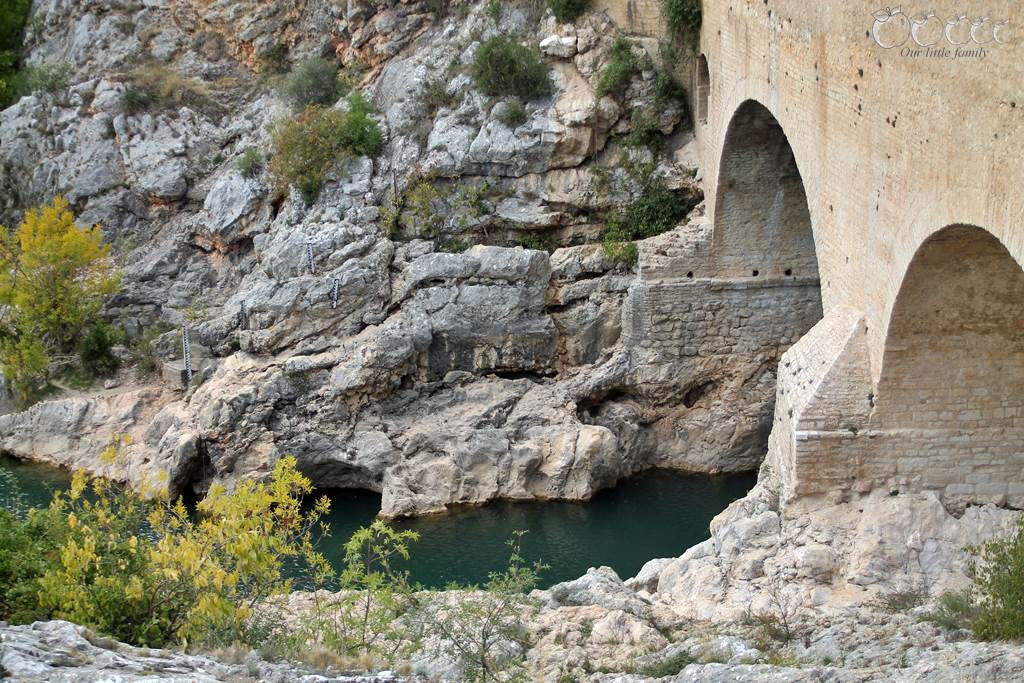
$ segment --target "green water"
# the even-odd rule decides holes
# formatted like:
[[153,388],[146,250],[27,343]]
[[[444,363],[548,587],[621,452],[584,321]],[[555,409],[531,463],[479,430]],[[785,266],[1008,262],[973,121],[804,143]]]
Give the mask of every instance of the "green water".
[[[634,575],[649,558],[678,556],[689,547],[707,538],[709,521],[732,501],[742,496],[755,484],[755,474],[720,476],[687,475],[665,471],[650,471],[623,481],[585,503],[557,502],[496,502],[481,506],[459,506],[443,514],[395,521],[397,527],[418,531],[421,539],[413,545],[409,568],[412,579],[430,587],[442,587],[451,581],[477,583],[486,580],[488,572],[503,568],[507,556],[506,540],[516,529],[529,529],[522,542],[525,557],[541,560],[550,567],[542,576],[544,586],[580,576],[591,566],[610,565],[624,578]],[[355,529],[372,521],[380,507],[380,495],[358,490],[321,491],[331,499],[332,509],[328,519],[333,533],[320,546],[332,561],[340,557],[342,544]],[[2,458],[0,462],[0,507],[9,505],[12,490],[20,489],[23,505],[45,505],[55,488],[64,488],[68,480],[66,473],[48,467]]]

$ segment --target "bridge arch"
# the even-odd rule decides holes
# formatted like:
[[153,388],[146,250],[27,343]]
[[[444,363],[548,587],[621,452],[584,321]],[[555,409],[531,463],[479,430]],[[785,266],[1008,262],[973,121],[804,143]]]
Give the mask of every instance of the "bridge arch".
[[915,252],[905,272],[890,314],[871,420],[873,429],[891,437],[879,458],[894,457],[895,472],[914,488],[940,489],[947,502],[958,503],[1008,500],[1017,507],[1024,503],[1024,270],[999,239],[981,227],[958,224],[943,228],[926,238]]
[[755,100],[749,99],[741,103],[733,115],[726,130],[719,159],[713,220],[711,258],[715,277],[818,278],[818,261],[815,249],[814,233],[805,188],[792,147],[782,127],[768,108]]

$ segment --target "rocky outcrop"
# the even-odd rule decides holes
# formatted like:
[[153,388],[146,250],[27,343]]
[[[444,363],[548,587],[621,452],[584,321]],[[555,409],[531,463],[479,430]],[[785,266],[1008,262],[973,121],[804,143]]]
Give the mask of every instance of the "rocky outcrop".
[[[1022,513],[989,505],[969,508],[961,517],[952,516],[933,493],[889,495],[875,493],[846,503],[811,498],[780,512],[770,491],[771,479],[761,481],[751,494],[731,506],[712,522],[712,537],[669,563],[658,563],[656,588],[649,592],[693,619],[737,619],[750,609],[763,609],[778,598],[805,607],[827,611],[869,602],[896,591],[919,590],[936,598],[943,590],[959,590],[970,584],[966,546],[1010,535],[1016,528]],[[641,572],[646,589],[654,588],[653,572]]]
[[16,626],[0,623],[0,667],[6,680],[18,683],[102,683],[113,681],[128,683],[159,680],[186,683],[222,683],[244,681],[263,681],[269,683],[379,683],[407,680],[387,671],[368,675],[343,675],[308,671],[291,664],[265,662],[253,652],[244,654],[238,663],[228,664],[208,656],[186,654],[169,650],[134,647],[95,635],[86,628],[62,620]]

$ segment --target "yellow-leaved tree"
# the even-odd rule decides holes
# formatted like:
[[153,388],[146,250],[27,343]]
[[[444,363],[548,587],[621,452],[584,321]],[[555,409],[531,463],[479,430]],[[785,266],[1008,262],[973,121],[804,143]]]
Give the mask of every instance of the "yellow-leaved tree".
[[58,196],[49,205],[28,211],[16,231],[0,226],[0,305],[4,306],[0,319],[0,364],[20,403],[28,403],[34,390],[46,376],[51,354],[72,351],[88,325],[97,318],[104,297],[117,290],[120,277],[109,257],[109,245],[104,244],[99,226],[79,227],[66,199]]
[[[106,480],[76,474],[69,492],[56,495],[47,513],[59,543],[59,558],[39,580],[39,605],[47,613],[85,625],[129,643],[151,646],[193,642],[225,644],[242,639],[241,633],[254,608],[268,598],[291,591],[292,581],[285,573],[286,565],[326,562],[313,546],[313,534],[330,505],[325,497],[304,508],[302,498],[313,491],[309,480],[299,473],[294,457],[281,457],[268,481],[241,481],[232,493],[216,484],[192,515],[179,500],[173,504],[160,494],[148,500]],[[125,440],[111,442],[115,452]]]

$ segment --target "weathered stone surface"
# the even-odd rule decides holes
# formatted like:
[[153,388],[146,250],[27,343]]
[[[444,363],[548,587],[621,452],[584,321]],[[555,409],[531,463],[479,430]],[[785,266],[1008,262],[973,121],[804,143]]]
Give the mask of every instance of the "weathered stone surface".
[[168,681],[180,683],[227,683],[231,681],[256,680],[272,683],[379,683],[404,680],[389,672],[355,676],[333,676],[310,672],[289,664],[264,662],[253,652],[246,657],[246,663],[225,664],[210,657],[157,649],[133,647],[95,635],[83,627],[63,621],[49,621],[20,626],[0,624],[0,663],[7,679],[19,683],[90,683]]

